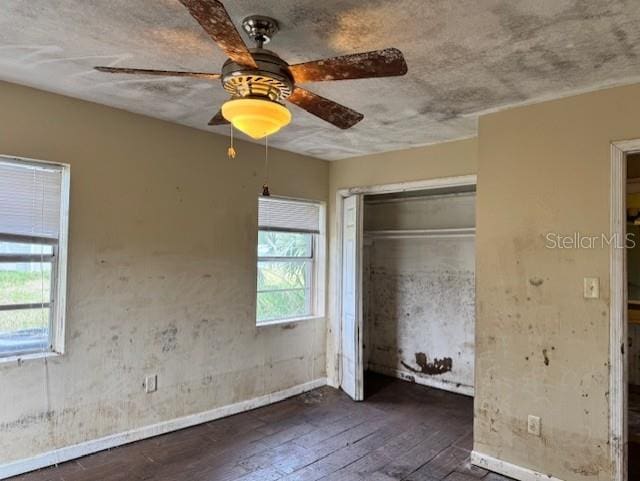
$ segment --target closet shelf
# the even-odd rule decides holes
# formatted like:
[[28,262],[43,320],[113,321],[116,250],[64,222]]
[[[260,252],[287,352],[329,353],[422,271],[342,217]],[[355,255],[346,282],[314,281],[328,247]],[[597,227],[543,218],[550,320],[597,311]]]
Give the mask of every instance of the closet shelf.
[[364,236],[371,238],[439,238],[462,237],[475,237],[475,227],[469,228],[453,228],[431,229],[406,229],[384,230],[372,230],[364,231]]

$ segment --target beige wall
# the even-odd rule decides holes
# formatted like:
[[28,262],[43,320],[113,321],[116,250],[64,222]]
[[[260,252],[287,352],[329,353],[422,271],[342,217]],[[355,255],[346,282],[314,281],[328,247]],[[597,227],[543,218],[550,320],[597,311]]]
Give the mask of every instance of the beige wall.
[[[477,170],[477,139],[473,138],[419,148],[335,161],[330,163],[329,213],[330,239],[330,252],[336,252],[337,246],[336,236],[338,219],[335,214],[335,202],[338,189],[359,186],[365,186],[475,174]],[[339,320],[335,314],[336,269],[334,264],[330,262],[328,319],[327,328],[327,373],[329,383],[335,386],[338,382],[339,368],[337,356],[338,346]]]
[[[544,248],[546,232],[594,234],[609,233],[609,197],[610,141],[640,137],[640,85],[597,92],[488,115],[480,119],[477,212],[477,282],[475,450],[564,480],[609,479],[610,458],[608,442],[609,254],[607,248],[575,250]],[[600,278],[600,300],[583,299],[583,276]],[[527,435],[527,414],[542,416],[542,437]]]
[[[69,277],[66,353],[60,357],[0,365],[0,464],[64,446],[257,397],[325,376],[325,324],[323,320],[260,328],[255,327],[256,206],[262,180],[263,150],[259,145],[238,142],[236,160],[226,158],[226,138],[94,104],[0,82],[0,154],[71,163],[71,191]],[[275,150],[271,156],[271,192],[326,201],[329,169],[325,162]],[[144,375],[158,373],[158,392],[145,395],[142,386]]]

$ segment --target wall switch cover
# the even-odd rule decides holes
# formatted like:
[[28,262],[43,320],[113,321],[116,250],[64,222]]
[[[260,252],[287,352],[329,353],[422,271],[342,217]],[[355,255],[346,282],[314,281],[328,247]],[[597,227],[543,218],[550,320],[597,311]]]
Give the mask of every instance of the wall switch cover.
[[157,391],[157,375],[152,375],[150,376],[146,376],[145,379],[144,384],[145,392],[147,393],[151,393]]
[[584,298],[589,299],[595,299],[599,298],[599,278],[595,277],[584,277]]
[[541,434],[541,422],[540,417],[532,415],[528,415],[528,421],[527,425],[528,433],[536,436],[540,436]]

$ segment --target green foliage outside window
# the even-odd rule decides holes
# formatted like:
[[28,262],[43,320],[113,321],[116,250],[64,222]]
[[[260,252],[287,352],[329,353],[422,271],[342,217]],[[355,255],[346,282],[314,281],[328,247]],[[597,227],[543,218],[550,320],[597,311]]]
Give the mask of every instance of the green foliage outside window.
[[264,231],[259,231],[258,242],[258,277],[257,318],[258,322],[308,316],[312,314],[311,290],[311,281],[313,272],[313,234]]

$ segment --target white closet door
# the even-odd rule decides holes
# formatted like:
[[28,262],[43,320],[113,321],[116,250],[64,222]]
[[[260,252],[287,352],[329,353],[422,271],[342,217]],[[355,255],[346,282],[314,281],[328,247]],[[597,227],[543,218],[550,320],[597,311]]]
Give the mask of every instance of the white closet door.
[[353,195],[344,199],[343,208],[342,272],[341,337],[341,388],[352,398],[357,401],[364,399],[363,378],[362,345],[361,337],[362,329],[362,298],[361,294],[362,270],[362,195]]

